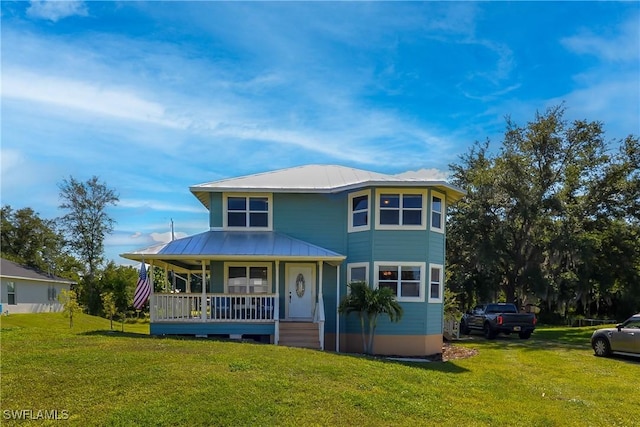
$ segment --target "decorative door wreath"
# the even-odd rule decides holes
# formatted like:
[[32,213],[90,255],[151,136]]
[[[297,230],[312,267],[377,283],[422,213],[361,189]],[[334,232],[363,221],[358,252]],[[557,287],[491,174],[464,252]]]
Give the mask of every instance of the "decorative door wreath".
[[301,273],[297,275],[296,282],[296,292],[297,296],[301,298],[304,295],[306,287],[305,285],[305,281],[304,277],[302,273]]

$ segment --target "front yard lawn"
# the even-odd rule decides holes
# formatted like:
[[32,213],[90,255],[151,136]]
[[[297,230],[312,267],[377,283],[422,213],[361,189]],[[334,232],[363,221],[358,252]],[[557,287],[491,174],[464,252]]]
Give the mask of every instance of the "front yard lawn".
[[637,393],[640,382],[640,360],[621,358],[595,358],[587,340],[594,328],[539,329],[528,341],[507,337],[488,342],[478,335],[454,345],[477,350],[476,356],[440,362],[418,363],[256,344],[198,339],[149,337],[147,324],[125,325],[125,333],[108,331],[109,321],[80,314],[71,330],[61,314],[10,315],[1,318],[1,379],[2,425],[56,425],[62,421],[31,420],[19,421],[10,419],[22,410],[34,417],[46,410],[68,415],[67,425],[161,426],[272,425],[388,426],[393,425],[496,426],[632,426],[638,423]]

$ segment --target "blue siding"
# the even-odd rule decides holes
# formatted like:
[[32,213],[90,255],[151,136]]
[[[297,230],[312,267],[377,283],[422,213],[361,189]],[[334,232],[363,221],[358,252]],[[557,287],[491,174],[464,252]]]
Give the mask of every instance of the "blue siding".
[[210,193],[210,211],[209,215],[210,223],[210,227],[214,227],[219,228],[223,226],[223,212],[222,197],[222,193]]
[[150,335],[227,335],[234,334],[257,335],[271,335],[275,333],[275,325],[271,323],[258,324],[238,323],[150,323]]
[[346,254],[347,231],[346,195],[318,194],[286,194],[274,194],[274,200],[273,229],[288,235],[342,254]]
[[445,238],[444,234],[435,232],[429,232],[429,257],[428,259],[430,263],[444,264],[445,258]]
[[406,261],[427,262],[429,258],[429,242],[426,231],[376,230],[373,237],[373,251],[372,255],[373,261]]

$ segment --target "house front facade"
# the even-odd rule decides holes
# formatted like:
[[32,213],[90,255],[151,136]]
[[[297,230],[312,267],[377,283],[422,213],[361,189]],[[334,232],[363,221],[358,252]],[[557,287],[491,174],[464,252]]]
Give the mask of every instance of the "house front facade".
[[[362,352],[359,319],[338,314],[338,306],[350,282],[363,281],[374,287],[390,287],[405,311],[399,323],[391,323],[383,317],[378,324],[374,352],[378,354],[416,356],[441,353],[442,345],[446,207],[464,196],[461,190],[443,181],[384,174],[339,166],[310,165],[191,186],[190,190],[209,211],[209,231],[123,255],[166,270],[166,292],[151,294],[151,334],[180,334],[253,338],[277,344],[308,347],[345,352]],[[182,292],[175,292],[177,282],[182,282]]]
[[63,307],[58,300],[58,295],[64,290],[68,291],[75,282],[42,273],[5,259],[0,259],[0,313],[4,314],[23,313],[54,312],[62,311]]

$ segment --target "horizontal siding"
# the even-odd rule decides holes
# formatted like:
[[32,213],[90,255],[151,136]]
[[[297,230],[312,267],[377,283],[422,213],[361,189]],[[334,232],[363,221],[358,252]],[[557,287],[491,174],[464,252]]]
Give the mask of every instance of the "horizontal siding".
[[221,228],[223,225],[223,212],[222,193],[210,193],[210,210],[209,214],[210,220],[210,227]]
[[273,229],[288,235],[342,254],[346,254],[347,244],[347,232],[346,195],[342,194],[274,194],[274,200]]
[[224,323],[150,323],[150,335],[227,335],[234,334],[257,335],[271,335],[275,333],[275,325],[267,323],[263,324]]
[[376,230],[373,235],[373,261],[406,261],[427,262],[428,258],[429,242],[426,231],[398,231]]
[[361,231],[363,232],[349,233],[347,237],[348,245],[347,254],[347,263],[358,262],[362,262],[371,261],[372,252],[371,254],[372,246],[372,233],[369,231]]
[[429,232],[429,248],[430,252],[429,261],[431,263],[440,264],[444,264],[445,254],[445,238],[444,234],[435,232]]

